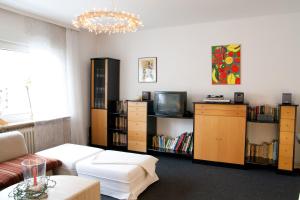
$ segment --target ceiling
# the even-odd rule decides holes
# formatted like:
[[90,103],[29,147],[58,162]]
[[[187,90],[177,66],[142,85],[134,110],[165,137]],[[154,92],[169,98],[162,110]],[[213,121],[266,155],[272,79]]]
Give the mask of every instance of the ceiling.
[[139,14],[141,19],[146,29],[173,26],[223,20],[277,14],[300,12],[300,0],[0,0],[0,7],[9,10],[41,19],[60,25],[70,27],[73,18],[77,15],[84,11],[95,8],[104,8],[113,9],[113,2],[119,10],[123,10]]

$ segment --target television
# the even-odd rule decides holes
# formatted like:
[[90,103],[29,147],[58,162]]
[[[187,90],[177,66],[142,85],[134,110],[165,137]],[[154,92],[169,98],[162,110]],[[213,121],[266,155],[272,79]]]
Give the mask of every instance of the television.
[[183,92],[165,91],[156,91],[154,94],[154,111],[156,115],[174,116],[183,117],[186,111],[187,99],[187,92]]

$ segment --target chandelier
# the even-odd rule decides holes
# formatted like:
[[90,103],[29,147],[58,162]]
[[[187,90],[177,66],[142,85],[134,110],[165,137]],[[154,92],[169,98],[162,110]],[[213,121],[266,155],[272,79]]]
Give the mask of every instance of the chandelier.
[[76,17],[74,21],[73,20],[73,25],[77,28],[82,29],[86,29],[90,32],[94,32],[95,34],[108,33],[108,34],[119,33],[133,32],[137,31],[138,27],[143,26],[142,22],[140,21],[139,17],[131,13],[122,11],[111,11],[104,9],[106,10],[99,10],[87,11]]

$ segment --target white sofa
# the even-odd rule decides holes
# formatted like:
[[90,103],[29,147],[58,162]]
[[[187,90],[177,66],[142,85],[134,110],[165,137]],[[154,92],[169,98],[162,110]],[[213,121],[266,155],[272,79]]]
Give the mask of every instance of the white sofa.
[[24,137],[21,133],[17,131],[13,131],[13,132],[0,133],[0,162],[3,162],[9,160],[14,159],[21,156],[28,154],[27,146],[26,146],[25,142]]
[[[0,133],[0,190],[1,190],[9,186],[19,182],[23,180],[21,162],[26,159],[35,159],[39,156],[30,154],[29,155],[23,134],[17,131],[12,132]],[[59,160],[46,159],[47,169],[47,175],[52,175],[52,170],[56,168],[62,164]]]

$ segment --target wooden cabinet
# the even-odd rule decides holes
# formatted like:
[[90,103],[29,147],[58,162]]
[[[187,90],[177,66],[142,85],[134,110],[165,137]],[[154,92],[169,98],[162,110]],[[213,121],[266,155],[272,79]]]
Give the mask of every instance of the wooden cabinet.
[[291,106],[281,105],[280,108],[280,122],[279,143],[279,150],[278,165],[278,169],[282,170],[291,171],[293,170],[294,160],[294,144],[296,120],[297,107],[295,106]]
[[151,117],[148,117],[149,112],[152,112],[152,108],[153,104],[152,102],[145,102],[129,101],[128,104],[128,150],[131,151],[141,152],[146,153],[150,141],[151,143],[152,136],[154,133],[156,129],[156,120]]
[[115,101],[119,100],[119,73],[120,61],[115,59],[107,58],[92,58],[91,61],[91,144],[99,146],[108,146],[109,142],[108,139],[111,138],[108,134],[108,124],[110,124],[108,116],[115,108]]
[[204,104],[196,103],[195,106],[194,129],[194,159],[201,160],[220,162],[243,165],[244,163],[245,140],[246,122],[246,105],[235,105],[213,104]]

